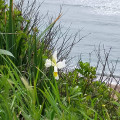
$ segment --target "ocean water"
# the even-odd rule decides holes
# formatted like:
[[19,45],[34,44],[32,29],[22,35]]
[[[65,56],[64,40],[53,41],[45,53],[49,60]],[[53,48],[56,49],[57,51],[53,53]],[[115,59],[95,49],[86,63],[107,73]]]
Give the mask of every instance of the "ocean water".
[[68,5],[77,6],[86,7],[90,7],[94,9],[93,11],[99,14],[109,15],[114,14],[119,14],[120,12],[120,1],[118,0],[45,0],[45,3],[54,4],[61,4]]
[[[98,60],[96,55],[94,51],[96,47],[97,50],[99,45],[101,45],[101,57],[104,62],[105,55],[104,52],[104,48],[108,53],[111,47],[112,48],[110,53],[109,60],[109,66],[112,71],[113,66],[115,66],[117,60],[117,65],[116,70],[113,74],[120,76],[120,59],[119,61],[120,53],[120,0],[45,0],[42,6],[42,12],[45,13],[49,10],[50,15],[53,15],[54,17],[58,15],[60,8],[60,4],[62,7],[62,11],[63,15],[61,19],[60,20],[63,27],[65,31],[69,26],[71,26],[71,30],[69,34],[71,34],[75,33],[82,28],[81,35],[82,36],[89,34],[88,36],[83,39],[80,43],[76,45],[71,53],[71,56],[76,56],[72,63],[74,67],[77,62],[80,55],[81,55],[82,60],[85,62],[90,62],[92,66],[96,66]],[[100,64],[98,71],[96,72],[101,73],[102,66]],[[106,74],[109,74],[109,69],[110,68],[106,67]]]
[[[62,12],[63,16],[62,17],[59,21],[60,22],[62,26],[64,31],[68,29],[70,26],[70,30],[69,35],[74,34],[79,30],[82,29],[81,34],[80,32],[81,37],[85,35],[89,34],[88,36],[83,39],[80,43],[75,46],[71,53],[72,58],[73,57],[75,56],[71,64],[71,66],[75,66],[80,56],[84,62],[90,62],[92,66],[96,66],[98,60],[96,55],[94,51],[96,47],[98,50],[99,45],[101,45],[101,58],[104,62],[105,55],[104,52],[104,48],[108,53],[110,48],[112,48],[110,54],[109,59],[110,67],[111,71],[114,65],[115,66],[117,60],[117,65],[116,70],[113,74],[120,76],[120,58],[119,60],[120,54],[120,0],[43,0],[37,0],[38,4],[42,2],[41,9],[40,7],[42,15],[43,14],[47,14],[45,13],[49,12],[49,15],[54,17],[55,19],[59,13],[60,9],[60,6],[62,6]],[[98,71],[96,72],[101,73],[102,66],[100,64]],[[109,74],[108,66],[106,69],[106,74]],[[29,0],[32,1],[34,0]]]

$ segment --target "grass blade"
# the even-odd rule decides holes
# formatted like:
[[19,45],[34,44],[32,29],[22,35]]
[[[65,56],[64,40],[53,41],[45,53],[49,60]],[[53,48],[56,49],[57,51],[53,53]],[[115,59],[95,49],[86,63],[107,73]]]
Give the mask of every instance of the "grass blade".
[[6,50],[0,49],[0,55],[7,55],[13,57],[14,57],[12,53]]

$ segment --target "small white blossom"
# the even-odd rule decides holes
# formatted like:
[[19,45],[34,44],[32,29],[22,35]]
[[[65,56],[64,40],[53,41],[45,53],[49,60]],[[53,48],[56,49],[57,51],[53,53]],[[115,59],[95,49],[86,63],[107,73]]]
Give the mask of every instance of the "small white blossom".
[[53,66],[54,67],[54,71],[53,74],[56,80],[57,79],[58,81],[59,78],[58,73],[58,69],[61,69],[65,67],[66,66],[65,61],[65,60],[58,62],[57,61],[57,51],[55,51],[52,56],[52,57],[51,61],[50,59],[46,59],[45,66],[48,67]]

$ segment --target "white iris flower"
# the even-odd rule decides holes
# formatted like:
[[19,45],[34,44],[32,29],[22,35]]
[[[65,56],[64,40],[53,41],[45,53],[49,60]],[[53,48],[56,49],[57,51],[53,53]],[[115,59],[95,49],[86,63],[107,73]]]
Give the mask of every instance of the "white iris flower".
[[66,65],[65,64],[65,60],[58,62],[57,61],[57,52],[56,50],[53,54],[51,61],[50,59],[48,59],[46,60],[45,65],[47,67],[54,66],[54,70],[53,74],[56,80],[57,79],[58,81],[59,77],[58,74],[58,69],[61,69],[65,67]]

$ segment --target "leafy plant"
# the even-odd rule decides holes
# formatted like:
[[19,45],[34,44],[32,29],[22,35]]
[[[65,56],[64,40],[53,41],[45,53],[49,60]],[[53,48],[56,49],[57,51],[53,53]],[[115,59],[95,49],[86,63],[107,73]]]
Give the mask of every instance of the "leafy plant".
[[[50,59],[56,44],[52,41],[57,35],[55,34],[59,28],[54,28],[55,24],[60,18],[61,14],[47,26],[41,33],[35,23],[32,24],[32,19],[25,17],[19,7],[13,6],[13,0],[10,0],[10,6],[6,5],[4,0],[0,0],[0,23],[1,21],[0,28],[0,104],[0,119],[7,120],[19,120],[23,119],[30,120],[41,120],[48,119],[52,120],[56,119],[65,120],[93,120],[101,120],[106,119],[110,120],[115,120],[119,119],[119,98],[117,102],[109,94],[112,89],[109,89],[105,82],[101,83],[100,81],[93,81],[96,77],[96,68],[89,65],[91,64],[80,61],[78,68],[68,72],[63,73],[62,71],[59,71],[59,76],[60,80],[56,81],[53,76],[53,68],[51,67],[48,69],[45,68],[45,60]],[[58,58],[60,61],[66,58],[70,52],[73,46],[81,40],[80,38],[76,43],[73,39],[73,44],[66,46],[67,41],[63,40],[62,47],[58,47]],[[119,92],[115,94],[119,97]],[[58,37],[61,38],[61,35]],[[33,8],[30,9],[33,10]],[[66,54],[63,53],[66,52]]]

